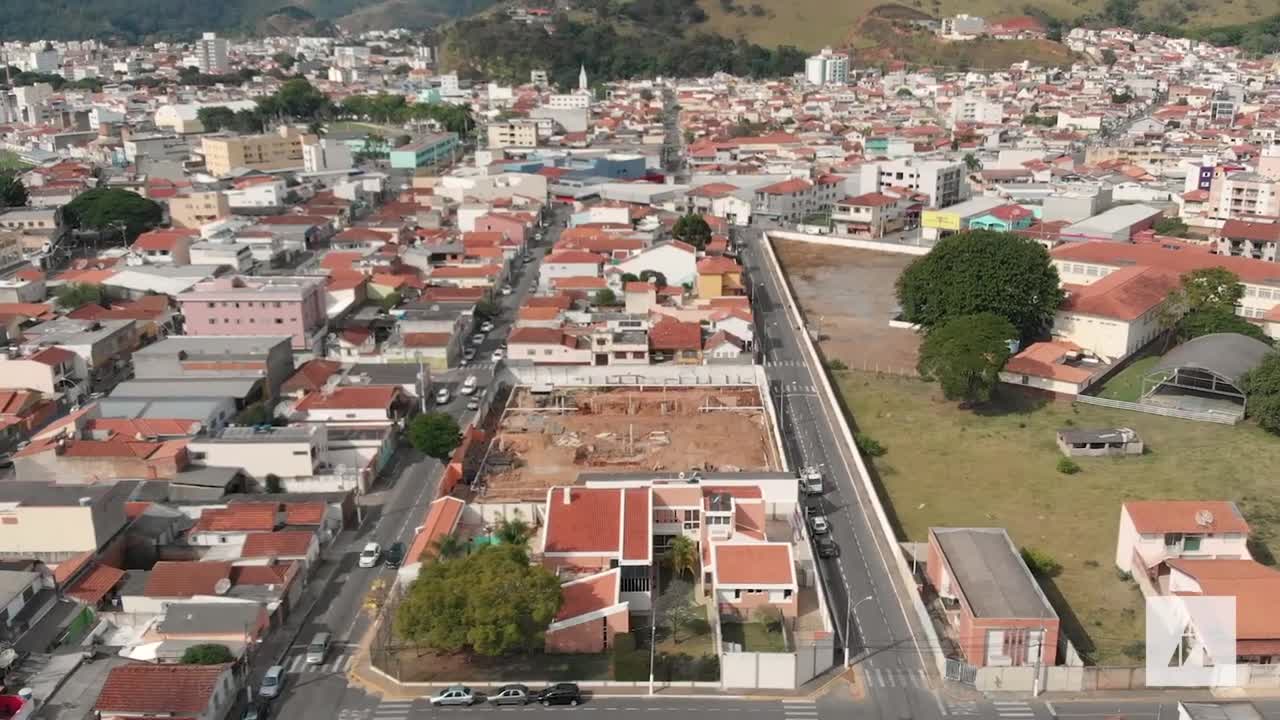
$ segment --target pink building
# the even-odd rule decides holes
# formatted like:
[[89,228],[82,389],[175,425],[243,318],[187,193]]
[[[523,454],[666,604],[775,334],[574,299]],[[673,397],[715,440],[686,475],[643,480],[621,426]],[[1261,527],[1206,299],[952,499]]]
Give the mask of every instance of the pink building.
[[520,217],[497,213],[489,213],[476,218],[474,230],[480,232],[497,232],[502,234],[507,241],[515,243],[519,248],[523,248],[527,240],[527,231],[530,224]]
[[185,334],[195,336],[291,336],[294,350],[319,351],[326,325],[324,278],[303,276],[287,277],[259,277],[229,276],[197,283],[193,288],[177,297],[185,322]]

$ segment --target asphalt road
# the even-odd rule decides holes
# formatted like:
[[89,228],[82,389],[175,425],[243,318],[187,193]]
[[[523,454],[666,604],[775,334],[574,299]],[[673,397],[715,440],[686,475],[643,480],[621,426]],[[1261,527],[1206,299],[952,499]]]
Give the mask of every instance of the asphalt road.
[[930,663],[924,662],[923,637],[905,594],[889,565],[895,548],[894,539],[881,534],[854,462],[838,439],[838,409],[829,407],[818,395],[820,369],[808,367],[800,348],[801,333],[782,304],[787,296],[774,273],[766,268],[761,229],[739,229],[738,239],[747,240],[742,259],[751,282],[759,352],[776,401],[784,438],[793,466],[818,465],[825,475],[826,493],[817,503],[825,510],[832,524],[831,535],[841,548],[840,557],[819,561],[840,640],[868,679],[868,691],[886,716],[896,719],[931,717],[939,715],[940,683]]
[[[366,507],[361,529],[349,543],[333,581],[283,662],[289,674],[283,695],[272,703],[276,717],[316,720],[338,716],[374,720],[398,720],[408,715],[377,714],[380,699],[348,686],[345,673],[351,667],[358,642],[369,628],[371,618],[362,609],[363,600],[374,580],[381,578],[393,583],[395,572],[382,566],[370,569],[358,567],[357,555],[366,542],[378,542],[384,548],[397,541],[409,546],[435,495],[441,469],[439,462],[403,445],[397,454],[395,468],[387,474],[387,486],[374,489],[383,502]],[[530,245],[531,262],[522,264],[513,279],[513,293],[498,298],[503,313],[494,320],[494,328],[477,347],[477,358],[467,366],[440,372],[433,377],[432,393],[441,386],[450,388],[450,401],[440,406],[428,399],[428,409],[451,413],[465,428],[476,412],[466,408],[468,397],[457,391],[467,376],[476,375],[480,393],[491,392],[496,363],[491,358],[492,350],[504,346],[519,307],[535,285],[542,257],[558,238],[567,214],[560,210],[546,229],[544,240]],[[334,647],[323,665],[307,665],[303,659],[307,642],[316,632],[332,632]]]

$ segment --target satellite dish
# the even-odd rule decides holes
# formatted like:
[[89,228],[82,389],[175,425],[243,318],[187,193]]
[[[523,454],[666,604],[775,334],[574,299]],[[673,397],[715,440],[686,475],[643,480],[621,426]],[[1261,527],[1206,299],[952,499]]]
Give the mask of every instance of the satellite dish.
[[225,595],[231,589],[232,585],[230,578],[221,578],[214,584],[214,593],[217,595]]
[[1212,512],[1208,510],[1198,510],[1195,515],[1196,524],[1201,527],[1209,527],[1213,525],[1214,521],[1214,517]]

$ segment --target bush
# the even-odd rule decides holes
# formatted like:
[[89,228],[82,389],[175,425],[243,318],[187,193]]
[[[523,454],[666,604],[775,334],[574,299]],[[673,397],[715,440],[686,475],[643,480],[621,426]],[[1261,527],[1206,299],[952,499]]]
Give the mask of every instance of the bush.
[[1069,475],[1075,474],[1081,471],[1081,467],[1076,462],[1071,459],[1066,457],[1061,457],[1057,462],[1057,471],[1062,474]]
[[841,359],[832,359],[827,364],[829,369],[834,372],[842,372],[848,370],[848,366]]
[[888,450],[881,443],[865,433],[859,432],[854,435],[855,444],[860,452],[866,456],[871,457],[879,457],[885,455]]
[[1062,567],[1053,557],[1046,552],[1036,548],[1024,547],[1021,551],[1021,557],[1034,576],[1041,578],[1049,578],[1055,576],[1061,571]]
[[189,647],[185,650],[181,659],[181,664],[202,665],[214,665],[232,662],[235,658],[227,646],[218,644],[197,644]]

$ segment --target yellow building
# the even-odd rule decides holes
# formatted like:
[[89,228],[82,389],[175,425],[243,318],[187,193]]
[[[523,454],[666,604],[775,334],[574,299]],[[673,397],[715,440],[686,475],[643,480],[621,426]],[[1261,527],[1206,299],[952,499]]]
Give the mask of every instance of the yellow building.
[[716,298],[728,295],[743,295],[744,289],[741,279],[741,266],[732,260],[722,256],[708,256],[697,263],[697,293],[699,298]]
[[304,167],[303,152],[303,142],[314,142],[315,138],[289,126],[281,126],[276,132],[259,135],[243,136],[204,137],[202,143],[207,172],[215,176],[228,176],[235,167],[266,171],[296,168],[300,169]]
[[229,218],[232,212],[227,197],[220,191],[192,193],[173,197],[168,202],[172,225],[185,228],[199,228],[206,224]]

